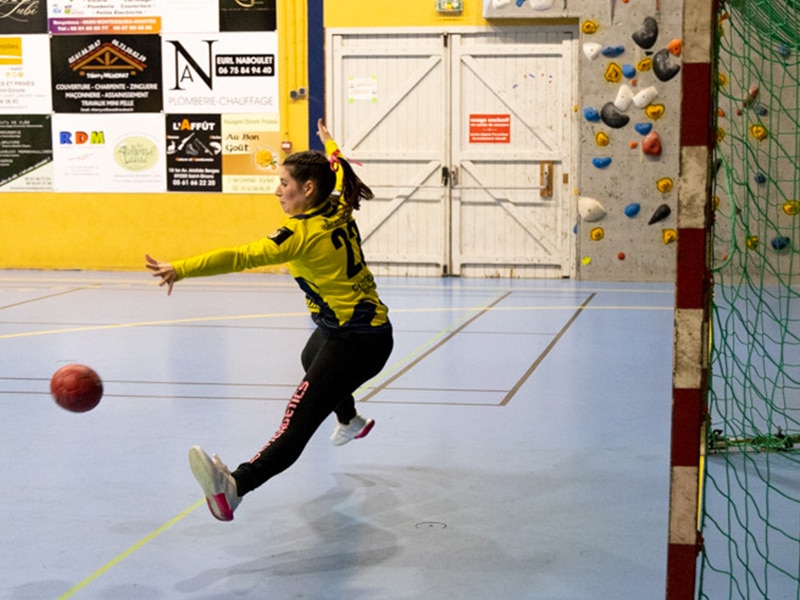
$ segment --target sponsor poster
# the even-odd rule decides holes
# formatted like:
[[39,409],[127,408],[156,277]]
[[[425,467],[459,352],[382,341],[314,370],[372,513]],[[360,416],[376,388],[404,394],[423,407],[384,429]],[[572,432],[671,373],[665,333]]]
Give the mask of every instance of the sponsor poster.
[[51,115],[1,115],[0,120],[0,192],[17,192],[52,191],[52,150]]
[[50,52],[54,111],[58,113],[108,113],[158,112],[162,110],[161,77],[161,48],[159,35],[71,35],[52,37]]
[[221,119],[220,115],[212,114],[198,115],[183,115],[171,114],[166,116],[166,132],[167,190],[172,191],[222,192],[222,164]]
[[109,34],[158,34],[161,29],[159,0],[138,0],[134,2],[127,2],[119,0],[49,0],[48,5],[48,31],[54,35]]
[[47,114],[51,112],[52,101],[50,75],[49,48],[49,36],[38,35],[0,36],[0,114],[7,114],[11,113],[24,114],[36,113]]
[[275,32],[256,33],[182,34],[163,34],[162,39],[164,110],[170,113],[273,113],[278,114],[278,85],[276,68],[277,38]]
[[43,34],[48,32],[47,25],[47,14],[46,3],[41,0],[0,0],[0,35],[13,34]]
[[276,31],[276,0],[219,0],[219,31]]
[[166,191],[166,167],[164,147],[164,116],[159,114],[131,114],[121,118],[117,115],[99,114],[95,115],[57,114],[53,116],[52,136],[54,167],[54,189],[58,192],[122,192],[129,193]]
[[277,115],[237,115],[222,115],[222,142],[223,192],[238,193],[273,193],[277,186],[280,143],[279,122]]

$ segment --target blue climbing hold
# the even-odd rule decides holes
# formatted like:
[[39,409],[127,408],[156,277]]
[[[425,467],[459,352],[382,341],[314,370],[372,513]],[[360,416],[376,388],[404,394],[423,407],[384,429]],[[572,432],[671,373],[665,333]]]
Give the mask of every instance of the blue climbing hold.
[[767,179],[767,177],[762,173],[757,173],[755,176],[755,180],[758,184],[762,184],[766,183]]
[[606,46],[601,49],[601,54],[606,57],[611,58],[619,56],[624,53],[625,49],[621,44],[617,46]]
[[624,210],[625,215],[630,218],[635,217],[639,213],[641,208],[639,203],[631,203],[626,206]]
[[596,108],[592,107],[586,107],[584,110],[584,116],[586,120],[594,122],[599,121],[601,117],[599,112]]
[[622,67],[622,72],[624,77],[631,79],[635,77],[637,72],[635,66],[630,64],[624,64]]
[[652,123],[645,122],[635,124],[635,129],[638,133],[642,135],[646,135],[650,133],[652,129]]
[[790,239],[785,236],[777,236],[771,240],[771,245],[774,250],[780,252],[786,250],[790,245]]
[[596,157],[592,159],[592,164],[597,168],[602,169],[608,167],[612,161],[611,157]]

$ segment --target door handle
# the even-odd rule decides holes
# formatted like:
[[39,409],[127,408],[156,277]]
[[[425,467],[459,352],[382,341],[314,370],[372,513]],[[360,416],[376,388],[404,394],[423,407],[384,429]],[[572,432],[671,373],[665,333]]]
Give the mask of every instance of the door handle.
[[447,166],[443,166],[442,168],[441,175],[441,182],[442,186],[448,186],[449,182],[449,171]]
[[540,197],[544,197],[551,198],[553,195],[553,161],[544,161],[540,163]]

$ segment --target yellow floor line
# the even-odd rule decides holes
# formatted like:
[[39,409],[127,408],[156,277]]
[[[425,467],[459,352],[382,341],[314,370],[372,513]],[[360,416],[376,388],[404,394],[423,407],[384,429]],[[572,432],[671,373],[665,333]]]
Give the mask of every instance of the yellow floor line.
[[64,600],[71,597],[132,554],[146,544],[151,541],[205,503],[205,499],[203,498],[167,522],[163,525],[140,540],[79,583],[64,594],[58,597],[58,600]]

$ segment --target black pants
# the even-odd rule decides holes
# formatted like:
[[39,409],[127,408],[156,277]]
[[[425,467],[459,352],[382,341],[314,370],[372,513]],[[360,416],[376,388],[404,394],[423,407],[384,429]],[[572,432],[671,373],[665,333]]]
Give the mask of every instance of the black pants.
[[348,423],[356,414],[353,392],[362,384],[379,373],[386,363],[393,348],[393,339],[391,327],[377,332],[360,333],[318,329],[310,337],[303,350],[301,360],[306,374],[288,404],[280,428],[266,445],[249,461],[240,465],[233,474],[240,497],[258,487],[274,476],[290,467],[300,456],[306,445],[323,421],[333,412],[341,423]]

